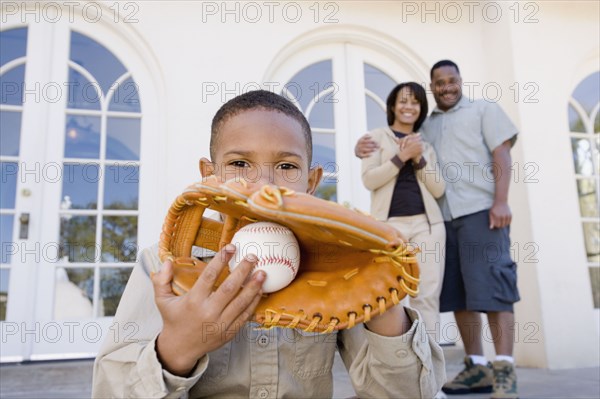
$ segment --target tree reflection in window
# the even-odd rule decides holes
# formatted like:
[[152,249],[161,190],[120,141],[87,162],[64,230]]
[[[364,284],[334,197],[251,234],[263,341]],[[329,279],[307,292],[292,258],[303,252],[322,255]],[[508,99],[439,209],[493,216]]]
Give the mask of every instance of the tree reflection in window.
[[600,217],[599,213],[600,183],[600,71],[588,75],[574,90],[568,104],[568,114],[572,151],[577,189],[587,258],[590,269],[590,275],[595,307],[600,309]]

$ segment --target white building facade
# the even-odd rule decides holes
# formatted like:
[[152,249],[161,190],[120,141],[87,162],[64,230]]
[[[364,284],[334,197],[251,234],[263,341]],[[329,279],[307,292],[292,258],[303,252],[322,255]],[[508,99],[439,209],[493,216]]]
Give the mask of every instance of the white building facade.
[[[369,197],[360,180],[360,161],[353,156],[354,142],[369,129],[385,124],[385,98],[396,82],[419,81],[428,89],[430,66],[440,59],[451,59],[460,66],[465,95],[499,103],[521,132],[513,153],[513,179],[511,190],[513,256],[519,267],[520,302],[516,305],[515,352],[518,365],[555,368],[598,366],[599,362],[600,252],[599,210],[600,84],[599,3],[586,1],[528,2],[293,1],[279,2],[116,2],[2,2],[0,31],[1,137],[0,159],[2,176],[1,215],[0,317],[2,362],[93,356],[104,337],[123,333],[135,340],[137,325],[114,326],[111,319],[139,249],[157,242],[168,206],[186,185],[199,179],[198,159],[208,155],[211,117],[224,102],[246,91],[263,88],[287,95],[306,114],[313,129],[315,159],[327,172],[318,195],[368,211]],[[458,341],[457,327],[446,316],[442,331],[446,342]]]

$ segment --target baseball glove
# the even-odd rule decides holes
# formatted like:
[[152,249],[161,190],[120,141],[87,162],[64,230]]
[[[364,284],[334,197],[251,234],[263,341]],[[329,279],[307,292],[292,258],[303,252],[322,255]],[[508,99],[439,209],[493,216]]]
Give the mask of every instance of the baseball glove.
[[[257,190],[243,179],[232,180],[222,183],[212,176],[189,187],[175,200],[166,217],[159,245],[160,261],[172,260],[174,265],[173,291],[182,296],[192,287],[206,264],[191,255],[192,245],[216,251],[230,242],[235,232],[247,224],[262,221],[278,223],[292,230],[300,244],[300,264],[296,278],[284,289],[263,296],[255,311],[254,320],[265,328],[278,326],[325,333],[353,327],[358,323],[365,322],[396,304],[408,294],[415,297],[418,293],[419,271],[416,258],[417,248],[406,243],[396,229],[367,215],[330,201],[323,200],[305,193],[297,193],[283,187],[266,185]],[[221,222],[203,216],[207,208],[220,212],[225,221]],[[226,267],[217,280],[215,288],[227,277],[230,271]]]

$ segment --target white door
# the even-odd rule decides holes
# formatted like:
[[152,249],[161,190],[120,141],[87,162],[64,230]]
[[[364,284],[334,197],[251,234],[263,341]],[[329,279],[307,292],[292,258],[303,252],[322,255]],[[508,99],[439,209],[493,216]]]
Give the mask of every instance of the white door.
[[124,333],[109,325],[137,255],[140,187],[141,107],[136,83],[124,64],[102,44],[65,23],[13,23],[8,22],[0,31],[1,129],[1,199],[0,206],[1,240],[0,295],[1,361],[35,360],[94,356],[105,333]]

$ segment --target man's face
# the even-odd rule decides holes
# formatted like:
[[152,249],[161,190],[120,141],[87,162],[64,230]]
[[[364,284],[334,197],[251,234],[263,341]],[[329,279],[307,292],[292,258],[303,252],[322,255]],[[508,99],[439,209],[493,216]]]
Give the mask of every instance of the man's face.
[[261,109],[254,109],[244,111],[225,120],[221,125],[215,150],[215,157],[212,161],[212,167],[208,169],[206,158],[201,161],[201,171],[203,175],[214,174],[223,181],[235,178],[243,178],[248,182],[259,187],[265,184],[270,184],[287,187],[295,191],[313,193],[317,186],[322,172],[320,168],[309,169],[305,137],[301,125],[293,118],[277,111]]
[[443,66],[434,70],[430,87],[433,93],[437,105],[441,110],[446,111],[454,106],[460,99],[462,95],[462,80],[457,70],[452,66]]

